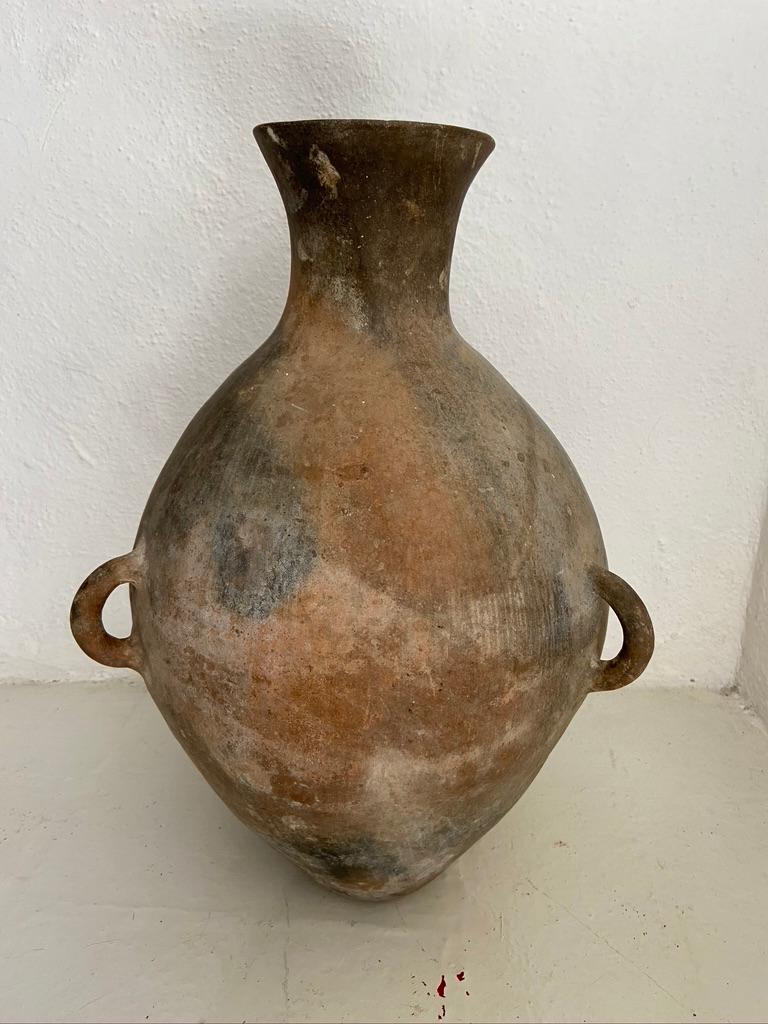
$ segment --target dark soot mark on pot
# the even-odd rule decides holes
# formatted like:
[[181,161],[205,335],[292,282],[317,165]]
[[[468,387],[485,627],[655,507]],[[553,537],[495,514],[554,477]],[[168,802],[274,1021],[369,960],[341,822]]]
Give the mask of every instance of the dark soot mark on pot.
[[224,513],[214,525],[213,548],[219,597],[222,603],[237,614],[262,620],[268,618],[274,608],[293,594],[310,571],[315,555],[311,535],[296,506],[283,510],[271,508],[256,510],[252,515]]
[[558,574],[553,578],[552,589],[552,646],[555,651],[560,651],[568,648],[571,643],[571,611],[562,577]]
[[364,878],[381,882],[402,877],[407,874],[406,869],[390,851],[384,849],[373,840],[367,837],[362,837],[358,840],[345,843],[330,843],[298,847],[297,851],[309,860],[315,870],[322,872],[342,883],[346,881],[353,882]]
[[299,484],[276,456],[268,435],[250,424],[248,435],[250,444],[243,456],[240,475],[241,485],[229,496],[228,505],[214,520],[212,546],[216,582],[221,603],[237,614],[262,620],[268,618],[274,608],[294,593],[311,570],[316,554],[313,532],[305,517]]

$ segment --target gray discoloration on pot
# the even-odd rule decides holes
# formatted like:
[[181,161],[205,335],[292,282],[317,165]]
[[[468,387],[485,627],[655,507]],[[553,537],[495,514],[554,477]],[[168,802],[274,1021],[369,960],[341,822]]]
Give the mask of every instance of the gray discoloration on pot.
[[[643,671],[654,642],[646,611],[627,585],[607,571],[599,524],[578,475],[553,434],[502,377],[456,333],[450,318],[447,289],[455,228],[464,192],[494,144],[485,134],[447,126],[391,122],[322,121],[263,125],[255,132],[288,209],[293,257],[289,301],[275,332],[218,390],[189,425],[157,481],[142,517],[136,551],[95,571],[75,598],[72,621],[77,641],[97,659],[138,668],[176,736],[211,784],[234,811],[325,886],[377,900],[414,889],[439,873],[502,816],[526,789],[589,690],[622,686]],[[135,631],[127,642],[105,636],[99,611],[113,585],[130,582]],[[609,601],[626,631],[624,650],[610,662],[600,661]]]
[[303,507],[303,488],[286,465],[280,463],[275,457],[268,437],[253,425],[249,431],[249,450],[247,454],[247,471],[252,479],[259,481],[259,489],[246,504],[229,505],[222,499],[221,511],[211,507],[213,523],[210,545],[219,598],[223,605],[240,615],[266,619],[272,611],[295,592],[309,573],[316,554],[311,527]]
[[290,505],[288,510],[261,509],[249,516],[242,512],[223,514],[214,525],[211,547],[215,562],[220,598],[224,605],[241,615],[264,619],[296,590],[310,571],[314,555],[310,537],[299,516],[291,516],[292,509]]

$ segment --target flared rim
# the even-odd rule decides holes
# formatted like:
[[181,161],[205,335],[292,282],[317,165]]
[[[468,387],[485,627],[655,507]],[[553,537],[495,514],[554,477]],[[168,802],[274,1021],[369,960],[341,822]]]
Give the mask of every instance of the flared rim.
[[422,130],[433,130],[438,129],[443,132],[484,141],[492,150],[495,146],[495,139],[489,134],[480,130],[459,125],[442,123],[394,119],[319,118],[309,118],[266,122],[256,125],[253,130],[254,134],[271,132],[279,133],[281,129],[320,127],[327,129],[336,127],[340,129],[368,128],[387,129],[418,132]]

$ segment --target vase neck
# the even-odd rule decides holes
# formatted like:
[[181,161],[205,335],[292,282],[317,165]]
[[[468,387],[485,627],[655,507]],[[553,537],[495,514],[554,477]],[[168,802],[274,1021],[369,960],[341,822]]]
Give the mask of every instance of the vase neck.
[[319,120],[266,124],[254,129],[255,137],[275,178],[288,214],[292,259],[289,305],[318,298],[340,307],[340,312],[357,324],[382,324],[405,313],[449,317],[448,287],[454,238],[463,198],[476,173],[493,148],[493,140],[483,133],[449,126],[407,122]]

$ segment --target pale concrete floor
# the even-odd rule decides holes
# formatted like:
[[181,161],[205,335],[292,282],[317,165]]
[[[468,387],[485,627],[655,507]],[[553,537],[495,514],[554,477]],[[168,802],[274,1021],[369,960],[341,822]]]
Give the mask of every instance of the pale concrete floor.
[[[626,690],[589,698],[536,782],[506,819],[446,874],[421,892],[388,905],[359,904],[321,891],[234,819],[185,759],[140,684],[114,683],[0,688],[0,1018],[4,1021],[435,1021],[445,1005],[445,1021],[755,1021],[768,1019],[768,736],[735,700],[691,691]],[[444,1000],[434,993],[442,974],[447,981]]]

